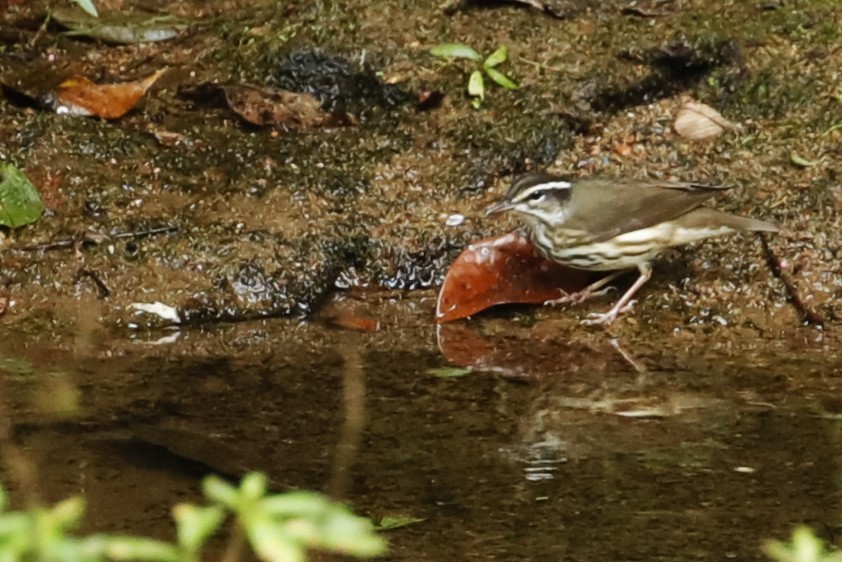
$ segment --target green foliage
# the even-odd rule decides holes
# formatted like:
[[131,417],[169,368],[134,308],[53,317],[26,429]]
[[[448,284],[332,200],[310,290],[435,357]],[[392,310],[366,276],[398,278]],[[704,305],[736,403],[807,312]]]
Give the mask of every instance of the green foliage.
[[270,562],[304,562],[307,549],[316,548],[363,558],[372,557],[385,552],[386,542],[375,533],[374,525],[367,519],[353,515],[345,506],[332,502],[320,494],[302,491],[268,496],[264,475],[253,473],[246,476],[238,488],[216,477],[210,477],[204,480],[205,495],[213,502],[208,507],[182,503],[174,507],[173,513],[177,528],[177,544],[134,536],[99,534],[79,538],[69,533],[81,523],[85,508],[84,499],[77,497],[67,499],[51,508],[36,508],[25,511],[6,511],[7,498],[4,490],[0,487],[0,562],[14,562],[36,560],[43,562],[104,562],[108,560],[146,560],[156,562],[197,562],[208,539],[218,531],[229,514],[234,516],[235,534],[245,535],[259,559]]
[[433,55],[440,58],[463,58],[478,62],[482,60],[481,55],[476,51],[470,47],[462,44],[441,44],[432,48],[430,52]]
[[203,484],[206,496],[236,514],[255,552],[261,559],[274,562],[304,560],[305,548],[318,548],[358,557],[371,557],[385,552],[385,541],[374,533],[374,527],[370,520],[355,516],[346,507],[331,502],[320,494],[302,491],[272,496],[266,496],[266,480],[262,474],[252,473],[244,478],[239,489],[216,477],[208,477]]
[[842,562],[842,551],[829,552],[825,551],[824,544],[808,527],[800,526],[793,533],[791,542],[785,543],[778,541],[768,541],[763,546],[764,553],[777,562]]
[[433,56],[450,59],[458,58],[478,62],[482,61],[480,67],[475,69],[470,73],[467,86],[468,94],[472,98],[471,102],[474,108],[479,108],[485,98],[485,84],[484,75],[488,76],[493,82],[506,89],[513,90],[518,88],[518,84],[495,68],[508,59],[508,52],[506,46],[501,46],[483,61],[481,55],[471,47],[461,44],[448,43],[435,46],[429,51]]
[[377,529],[382,531],[398,529],[425,521],[425,518],[419,518],[408,515],[387,515],[382,517],[376,525]]
[[14,228],[35,222],[42,214],[44,207],[37,190],[24,173],[13,165],[7,164],[0,167],[0,225]]
[[457,367],[442,367],[440,368],[432,368],[427,370],[426,373],[439,378],[456,378],[465,376],[471,373],[471,370],[467,368]]
[[92,1],[93,0],[73,0],[80,8],[90,15],[94,17],[98,17],[98,13],[96,8]]

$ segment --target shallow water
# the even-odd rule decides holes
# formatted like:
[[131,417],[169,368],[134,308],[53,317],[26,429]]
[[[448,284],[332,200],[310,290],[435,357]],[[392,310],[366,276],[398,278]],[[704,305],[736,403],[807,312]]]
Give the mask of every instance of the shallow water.
[[[127,531],[171,538],[170,506],[177,501],[198,500],[200,476],[212,471],[233,475],[263,469],[278,489],[303,487],[330,492],[372,518],[403,513],[425,521],[389,532],[392,554],[400,560],[761,560],[759,545],[766,538],[787,538],[795,525],[804,521],[832,540],[839,524],[839,461],[842,443],[839,358],[813,331],[795,332],[799,337],[729,341],[700,335],[695,347],[678,338],[673,352],[637,341],[621,341],[600,330],[559,332],[550,319],[524,324],[519,316],[487,317],[438,329],[430,323],[426,302],[395,302],[377,312],[385,327],[375,334],[341,330],[323,321],[276,320],[182,331],[163,344],[160,333],[129,333],[13,343],[13,337],[3,341],[0,382],[14,443],[37,470],[37,489],[7,477],[16,497],[37,491],[50,502],[71,494],[84,494],[90,502],[86,530]],[[64,416],[48,411],[75,402],[79,410]],[[469,374],[452,368],[460,363],[480,366]]]

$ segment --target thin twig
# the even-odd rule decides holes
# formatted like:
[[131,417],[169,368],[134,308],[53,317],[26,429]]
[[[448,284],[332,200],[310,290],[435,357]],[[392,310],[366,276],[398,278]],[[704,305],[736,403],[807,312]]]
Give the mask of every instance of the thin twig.
[[139,238],[157,235],[174,233],[178,231],[178,226],[165,226],[150,229],[135,231],[131,231],[123,233],[119,233],[109,236],[113,239],[132,238]]
[[114,234],[109,236],[89,231],[82,233],[72,238],[57,240],[45,243],[22,246],[15,249],[29,252],[46,251],[60,249],[72,248],[80,243],[85,244],[98,245],[110,239],[141,238],[158,235],[173,233],[178,231],[178,227],[174,226],[165,226],[154,228],[120,233]]
[[808,324],[822,326],[825,322],[824,317],[817,311],[811,308],[807,305],[793,279],[791,274],[785,269],[780,260],[774,253],[770,246],[766,236],[760,235],[762,245],[769,265],[774,276],[781,280],[789,296],[793,306],[796,310]]
[[29,48],[33,47],[40,39],[45,33],[49,24],[52,19],[53,12],[54,6],[50,5],[47,13],[44,20],[41,25],[37,31],[29,41]]
[[111,293],[110,289],[101,278],[97,272],[87,267],[83,266],[77,271],[76,280],[77,284],[82,278],[87,277],[93,281],[99,291],[100,298],[107,298]]

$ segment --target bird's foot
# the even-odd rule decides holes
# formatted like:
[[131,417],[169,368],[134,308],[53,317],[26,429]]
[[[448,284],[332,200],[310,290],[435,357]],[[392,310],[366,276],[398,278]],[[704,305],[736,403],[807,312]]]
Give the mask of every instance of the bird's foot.
[[633,300],[621,307],[615,307],[605,313],[590,313],[585,319],[581,321],[581,324],[586,325],[598,325],[607,326],[614,322],[620,314],[624,314],[630,311],[637,302]]
[[614,287],[607,287],[600,290],[588,290],[587,288],[581,291],[572,293],[567,293],[563,296],[557,299],[551,299],[544,302],[544,306],[554,306],[562,304],[580,304],[591,298],[605,295],[609,292],[617,289]]

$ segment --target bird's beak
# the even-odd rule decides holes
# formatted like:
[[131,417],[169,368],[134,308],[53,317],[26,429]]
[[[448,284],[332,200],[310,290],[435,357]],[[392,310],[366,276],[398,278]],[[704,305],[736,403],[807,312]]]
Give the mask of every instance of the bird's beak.
[[514,208],[514,205],[507,201],[503,201],[489,207],[486,211],[487,216],[499,214]]

